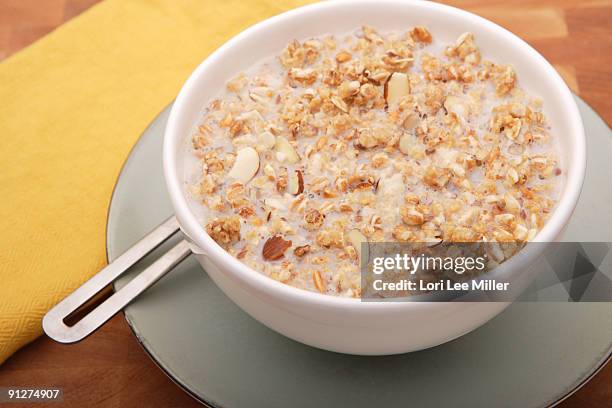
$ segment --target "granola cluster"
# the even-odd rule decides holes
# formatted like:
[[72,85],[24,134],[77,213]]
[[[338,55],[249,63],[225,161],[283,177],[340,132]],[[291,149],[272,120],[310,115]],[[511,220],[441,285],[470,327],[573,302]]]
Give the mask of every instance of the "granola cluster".
[[388,241],[415,242],[435,245],[441,242],[523,242],[533,239],[555,206],[561,172],[539,102],[525,93],[518,85],[513,67],[484,60],[471,33],[462,34],[452,46],[439,47],[426,27],[415,27],[405,32],[381,33],[367,26],[340,38],[331,36],[291,42],[280,54],[228,82],[226,91],[208,105],[192,139],[192,150],[201,164],[200,178],[192,190],[193,196],[205,210],[206,230],[214,240],[248,265],[281,282],[322,293],[353,297],[360,296],[359,256],[362,242]]

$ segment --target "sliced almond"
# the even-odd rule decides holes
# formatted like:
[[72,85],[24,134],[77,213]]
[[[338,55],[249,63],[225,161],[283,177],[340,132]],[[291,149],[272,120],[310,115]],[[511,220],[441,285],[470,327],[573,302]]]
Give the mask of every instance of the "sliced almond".
[[521,207],[517,199],[509,193],[506,193],[504,196],[505,207],[504,207],[507,212],[515,214],[518,214],[521,208]]
[[238,180],[245,184],[253,178],[259,169],[260,162],[258,154],[254,148],[246,147],[238,151],[235,161],[232,168],[228,174],[228,177]]
[[264,174],[268,177],[268,179],[273,181],[276,180],[276,173],[273,167],[270,163],[268,163],[264,166],[263,170]]
[[507,171],[506,178],[511,185],[515,184],[519,182],[519,176],[517,170],[512,167],[510,167]]
[[448,113],[449,112],[454,113],[457,117],[462,118],[466,118],[468,114],[468,107],[466,103],[461,99],[455,96],[448,96],[444,102],[444,107]]
[[410,135],[404,135],[400,137],[399,144],[399,150],[404,154],[410,154],[412,146],[412,141]]
[[389,106],[396,104],[400,101],[400,99],[410,93],[410,85],[408,76],[405,73],[395,72],[389,78],[384,87],[384,96],[386,101]]
[[265,131],[260,134],[259,135],[259,141],[263,147],[264,146],[267,149],[271,149],[275,146],[276,142],[276,138],[275,137],[272,133],[268,131]]
[[274,209],[282,210],[286,210],[286,206],[283,200],[273,197],[269,197],[264,199],[264,203],[265,205]]
[[249,96],[253,101],[264,104],[267,104],[271,98],[274,94],[271,88],[265,87],[254,87],[249,94]]
[[402,123],[402,125],[406,130],[411,131],[415,129],[419,123],[419,116],[415,113],[413,112],[406,116],[406,117]]
[[275,144],[275,150],[283,156],[285,160],[290,163],[295,163],[301,159],[291,144],[285,137],[281,136],[277,136]]
[[469,37],[473,35],[469,32],[464,32],[458,37],[456,41],[455,46],[459,46],[465,42]]
[[[367,260],[369,252],[367,243],[367,239],[359,229],[353,229],[346,235],[349,243],[354,247],[358,254],[360,259],[364,259]],[[366,251],[363,254],[364,258],[362,258],[362,244],[363,242]]]
[[277,235],[276,236],[270,237],[265,243],[263,247],[262,254],[263,258],[268,261],[277,260],[283,257],[286,250],[291,247],[292,241],[288,241],[284,240],[281,236]]
[[292,195],[296,196],[300,194],[304,191],[304,182],[302,173],[300,170],[296,170],[290,174],[288,179],[287,190]]

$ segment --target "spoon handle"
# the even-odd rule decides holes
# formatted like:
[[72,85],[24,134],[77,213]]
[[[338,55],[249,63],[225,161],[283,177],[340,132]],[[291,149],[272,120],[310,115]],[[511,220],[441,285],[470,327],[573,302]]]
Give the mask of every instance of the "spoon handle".
[[172,216],[157,227],[125,252],[51,309],[44,317],[42,323],[44,332],[53,340],[63,343],[73,343],[81,340],[96,330],[145,290],[152,285],[191,253],[189,244],[186,240],[181,241],[133,279],[70,327],[65,322],[66,318],[85,304],[137,262],[175,234],[179,229],[177,219]]

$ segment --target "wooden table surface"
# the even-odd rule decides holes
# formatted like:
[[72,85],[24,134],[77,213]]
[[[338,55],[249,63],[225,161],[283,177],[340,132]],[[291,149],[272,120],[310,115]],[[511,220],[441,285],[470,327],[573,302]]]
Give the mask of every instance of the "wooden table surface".
[[[121,406],[194,407],[200,406],[163,374],[142,349],[131,332],[122,315],[118,315],[92,336],[77,344],[68,346],[57,344],[44,336],[25,347],[0,366],[0,386],[61,386],[64,390],[64,405],[74,407],[117,407]],[[609,125],[612,118],[612,25],[612,0],[449,0],[444,2],[474,12],[498,23],[516,33],[540,51],[558,70],[571,88],[595,108]],[[0,0],[0,60],[6,58],[93,5],[100,0]],[[608,364],[587,384],[558,406],[565,408],[612,406],[612,364]],[[41,408],[45,404],[33,404]]]

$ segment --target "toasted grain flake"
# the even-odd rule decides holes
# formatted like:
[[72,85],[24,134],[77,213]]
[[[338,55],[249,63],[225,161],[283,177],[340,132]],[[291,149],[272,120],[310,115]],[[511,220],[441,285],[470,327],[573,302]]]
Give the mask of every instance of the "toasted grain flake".
[[503,213],[505,214],[500,214],[495,216],[495,219],[496,223],[507,225],[511,225],[511,223],[515,220],[515,216],[513,214]]
[[317,244],[323,247],[328,248],[341,248],[343,241],[343,232],[336,229],[325,229],[321,230],[317,233],[316,240]]
[[448,182],[450,178],[449,176],[449,172],[447,169],[433,166],[429,166],[426,170],[422,180],[429,186],[434,187],[440,188],[445,186]]
[[323,149],[326,145],[328,141],[328,138],[324,136],[317,140],[315,147],[315,150],[319,151]]
[[395,226],[392,232],[393,237],[398,241],[401,242],[408,242],[412,241],[415,237],[415,235],[413,231],[412,231],[404,225],[399,224]]
[[303,85],[312,85],[316,81],[317,77],[317,72],[312,69],[292,68],[288,74],[289,78],[290,78]]
[[357,142],[358,146],[362,148],[369,149],[375,147],[379,144],[380,140],[376,137],[375,130],[368,128],[363,128],[358,130],[358,135]]
[[373,156],[371,161],[374,168],[381,168],[387,165],[389,158],[387,154],[383,153],[378,153]]
[[331,97],[331,101],[333,104],[335,106],[342,111],[346,113],[348,113],[348,105],[339,97],[334,95],[334,96]]
[[507,192],[504,196],[505,210],[509,212],[514,214],[518,214],[520,210],[520,205],[519,203],[513,195]]
[[348,99],[353,97],[357,95],[360,91],[361,85],[359,81],[344,81],[338,89],[338,95],[343,99]]
[[514,238],[519,241],[525,241],[527,238],[528,232],[527,228],[523,225],[519,224],[517,224],[515,229],[514,230],[513,235],[514,233]]
[[513,235],[509,232],[504,229],[500,228],[496,228],[493,234],[496,240],[500,242],[511,242],[515,240]]
[[[355,248],[360,259],[362,259],[362,253],[363,245],[367,245],[367,239],[360,230],[356,229],[352,229],[347,235],[348,242]],[[366,257],[366,253],[363,253],[363,256]]]
[[248,249],[247,248],[243,248],[237,255],[236,253],[236,258],[238,259],[242,259],[247,255],[248,251]]
[[314,270],[312,274],[314,284],[316,288],[320,293],[324,293],[326,291],[326,287],[325,283],[322,278],[320,273],[318,270]]
[[284,167],[280,169],[279,174],[276,180],[276,188],[279,193],[283,193],[286,189],[288,184],[288,174],[287,169]]
[[400,214],[403,220],[407,225],[416,226],[420,225],[424,223],[424,215],[413,207],[409,206],[404,206],[400,208]]
[[244,73],[241,73],[236,77],[229,81],[226,85],[228,91],[237,93],[245,87],[248,81],[248,79]]
[[348,52],[343,50],[338,53],[337,53],[335,58],[338,63],[343,63],[348,61],[352,59],[352,55]]

